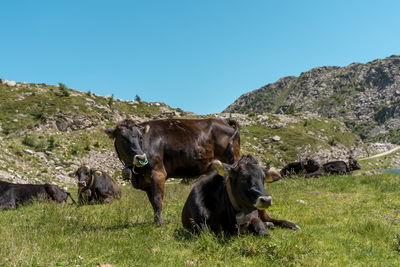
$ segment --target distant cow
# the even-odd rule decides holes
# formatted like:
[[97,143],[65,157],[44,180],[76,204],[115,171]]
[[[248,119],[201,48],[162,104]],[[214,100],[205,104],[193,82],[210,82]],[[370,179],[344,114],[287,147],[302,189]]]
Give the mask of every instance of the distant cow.
[[124,178],[130,179],[134,187],[145,191],[153,207],[155,223],[163,225],[162,210],[165,180],[169,177],[186,178],[199,176],[208,172],[211,164],[214,159],[231,164],[240,158],[240,145],[239,126],[237,122],[231,119],[207,118],[209,119],[172,119],[148,121],[137,125],[132,120],[125,120],[119,123],[115,129],[106,129],[106,133],[115,140],[114,144],[118,156],[125,167],[122,172]]
[[348,160],[348,164],[347,164],[343,161],[334,161],[323,164],[323,165],[318,171],[311,173],[307,174],[306,177],[312,177],[324,175],[343,175],[352,172],[352,171],[361,169],[361,167],[357,162],[356,160],[349,156]]
[[46,184],[39,185],[31,184],[16,184],[3,181],[0,181],[0,209],[13,209],[18,207],[18,206],[31,203],[35,200],[39,201],[44,200],[53,201],[57,203],[66,203],[68,195],[75,204],[75,202],[69,193],[65,191],[54,185]]
[[320,169],[320,165],[318,162],[311,158],[306,158],[305,160],[298,162],[296,162],[290,163],[283,168],[281,169],[280,173],[282,177],[288,176],[292,174],[298,174],[305,173],[303,174],[311,173],[315,172]]
[[[265,211],[272,203],[272,197],[268,195],[264,187],[264,183],[265,175],[263,171],[258,165],[256,160],[250,156],[244,156],[238,161],[231,165],[221,163],[220,161],[214,161],[213,166],[217,169],[206,176],[199,180],[190,193],[182,211],[182,223],[185,228],[192,232],[196,232],[203,226],[207,226],[212,231],[218,234],[223,232],[229,235],[235,235],[240,233],[249,232],[259,235],[268,235],[265,225],[267,223],[276,225],[282,227],[294,229],[300,229],[296,224],[283,220],[277,220],[270,217]],[[261,210],[264,212],[256,212]]]
[[109,176],[105,173],[92,169],[87,165],[82,165],[75,173],[78,179],[78,190],[79,202],[80,204],[89,203],[112,203],[114,198],[120,199],[121,195],[121,191],[119,186],[116,181]]

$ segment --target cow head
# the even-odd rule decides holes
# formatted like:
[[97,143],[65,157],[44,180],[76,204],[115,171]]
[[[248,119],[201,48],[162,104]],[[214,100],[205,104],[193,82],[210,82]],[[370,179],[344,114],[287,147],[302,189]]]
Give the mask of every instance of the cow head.
[[315,172],[321,168],[319,167],[321,167],[319,163],[313,159],[309,157],[306,158],[306,159],[302,161],[302,162],[307,173],[311,173]]
[[269,196],[264,187],[264,183],[265,175],[262,169],[254,158],[248,155],[242,157],[235,163],[231,165],[223,164],[217,160],[213,162],[214,167],[218,170],[219,175],[224,176],[226,179],[227,183],[230,183],[231,190],[235,201],[241,212],[248,213],[256,209],[267,209],[272,203],[272,197]]
[[355,159],[350,156],[348,159],[348,162],[349,170],[352,171],[361,169],[361,167]]
[[148,164],[148,160],[146,155],[143,151],[142,144],[143,137],[149,130],[150,126],[142,127],[137,126],[133,121],[129,120],[124,120],[117,125],[115,129],[106,129],[105,131],[109,137],[115,140],[114,144],[118,156],[125,166],[129,168],[136,167],[142,167]]
[[54,185],[46,184],[45,187],[45,189],[49,199],[58,203],[66,203],[68,195],[65,191]]
[[75,174],[78,179],[78,187],[80,190],[86,187],[90,187],[90,184],[93,183],[93,180],[95,176],[97,176],[101,175],[101,172],[90,169],[90,167],[86,164],[79,167]]

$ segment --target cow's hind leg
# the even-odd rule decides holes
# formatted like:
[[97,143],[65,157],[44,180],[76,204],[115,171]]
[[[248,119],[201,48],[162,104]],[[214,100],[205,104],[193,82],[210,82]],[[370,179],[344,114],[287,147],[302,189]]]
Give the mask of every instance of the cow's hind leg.
[[295,223],[284,220],[273,219],[273,218],[269,216],[267,212],[264,210],[259,210],[258,213],[259,213],[259,217],[263,222],[272,223],[277,226],[284,228],[287,228],[295,230],[299,230],[301,228],[295,224]]
[[154,213],[154,219],[155,223],[161,226],[163,225],[162,210],[163,203],[164,189],[166,177],[167,175],[165,171],[154,171],[152,172],[151,183],[151,191],[147,191],[147,194],[151,203],[153,207]]

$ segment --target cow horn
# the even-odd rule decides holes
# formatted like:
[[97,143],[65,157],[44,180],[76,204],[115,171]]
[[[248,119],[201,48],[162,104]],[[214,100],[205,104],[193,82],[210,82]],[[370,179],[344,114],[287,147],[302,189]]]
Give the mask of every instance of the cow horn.
[[96,171],[92,174],[95,176],[100,176],[102,173],[100,171]]
[[143,135],[148,133],[150,128],[150,125],[147,124],[145,127]]
[[225,177],[227,174],[227,172],[221,162],[222,161],[216,160],[215,159],[212,163],[212,167],[216,170],[217,170],[218,174],[221,176]]

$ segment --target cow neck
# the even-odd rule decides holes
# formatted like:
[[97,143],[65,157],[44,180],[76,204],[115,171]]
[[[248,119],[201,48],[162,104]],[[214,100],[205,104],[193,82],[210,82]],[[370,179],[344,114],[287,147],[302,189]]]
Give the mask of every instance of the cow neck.
[[232,205],[235,210],[235,211],[239,212],[240,210],[240,208],[235,199],[233,195],[229,176],[230,175],[226,176],[226,186],[228,197]]

